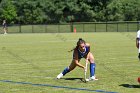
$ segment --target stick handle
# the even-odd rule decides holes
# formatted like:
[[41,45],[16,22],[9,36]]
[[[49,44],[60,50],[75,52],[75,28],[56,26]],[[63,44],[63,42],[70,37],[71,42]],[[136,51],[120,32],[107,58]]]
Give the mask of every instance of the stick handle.
[[85,72],[87,72],[87,67],[88,63],[86,61],[86,67]]
[[87,67],[88,63],[86,61],[86,67],[84,75],[85,80],[86,79]]

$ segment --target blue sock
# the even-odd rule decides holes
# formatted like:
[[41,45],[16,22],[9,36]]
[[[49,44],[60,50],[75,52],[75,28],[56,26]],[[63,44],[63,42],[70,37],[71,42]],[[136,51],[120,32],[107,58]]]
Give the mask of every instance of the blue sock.
[[64,75],[68,73],[69,72],[70,72],[68,67],[67,67],[63,70],[62,74]]
[[94,76],[95,72],[95,65],[96,67],[95,63],[90,63],[90,77]]

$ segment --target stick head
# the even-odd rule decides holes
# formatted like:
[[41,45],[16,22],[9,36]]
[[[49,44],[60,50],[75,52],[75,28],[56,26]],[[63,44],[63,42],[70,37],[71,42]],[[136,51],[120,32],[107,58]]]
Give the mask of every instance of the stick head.
[[85,83],[89,82],[89,79],[83,79],[84,84]]
[[90,81],[88,80],[90,79],[85,79],[86,82]]
[[83,77],[82,82],[86,83],[90,80],[88,79],[84,79]]

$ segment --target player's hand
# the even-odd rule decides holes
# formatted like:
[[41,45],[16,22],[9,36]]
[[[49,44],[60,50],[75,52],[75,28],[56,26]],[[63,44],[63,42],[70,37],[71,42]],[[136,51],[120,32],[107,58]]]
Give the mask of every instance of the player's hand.
[[86,59],[86,63],[88,63],[88,59]]

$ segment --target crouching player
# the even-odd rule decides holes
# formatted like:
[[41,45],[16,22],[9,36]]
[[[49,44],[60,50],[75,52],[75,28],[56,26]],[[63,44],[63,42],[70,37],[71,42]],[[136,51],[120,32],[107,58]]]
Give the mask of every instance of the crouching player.
[[79,63],[81,58],[85,58],[87,63],[88,60],[90,63],[90,76],[89,80],[98,80],[95,76],[95,65],[96,67],[93,55],[90,51],[90,45],[87,43],[81,38],[80,37],[77,43],[77,46],[72,50],[70,51],[74,51],[73,54],[73,58],[71,64],[63,70],[64,71],[60,73],[57,77],[57,79],[60,79],[61,78],[69,72],[71,71],[77,66],[81,68],[83,68],[84,72],[86,69],[86,67]]

